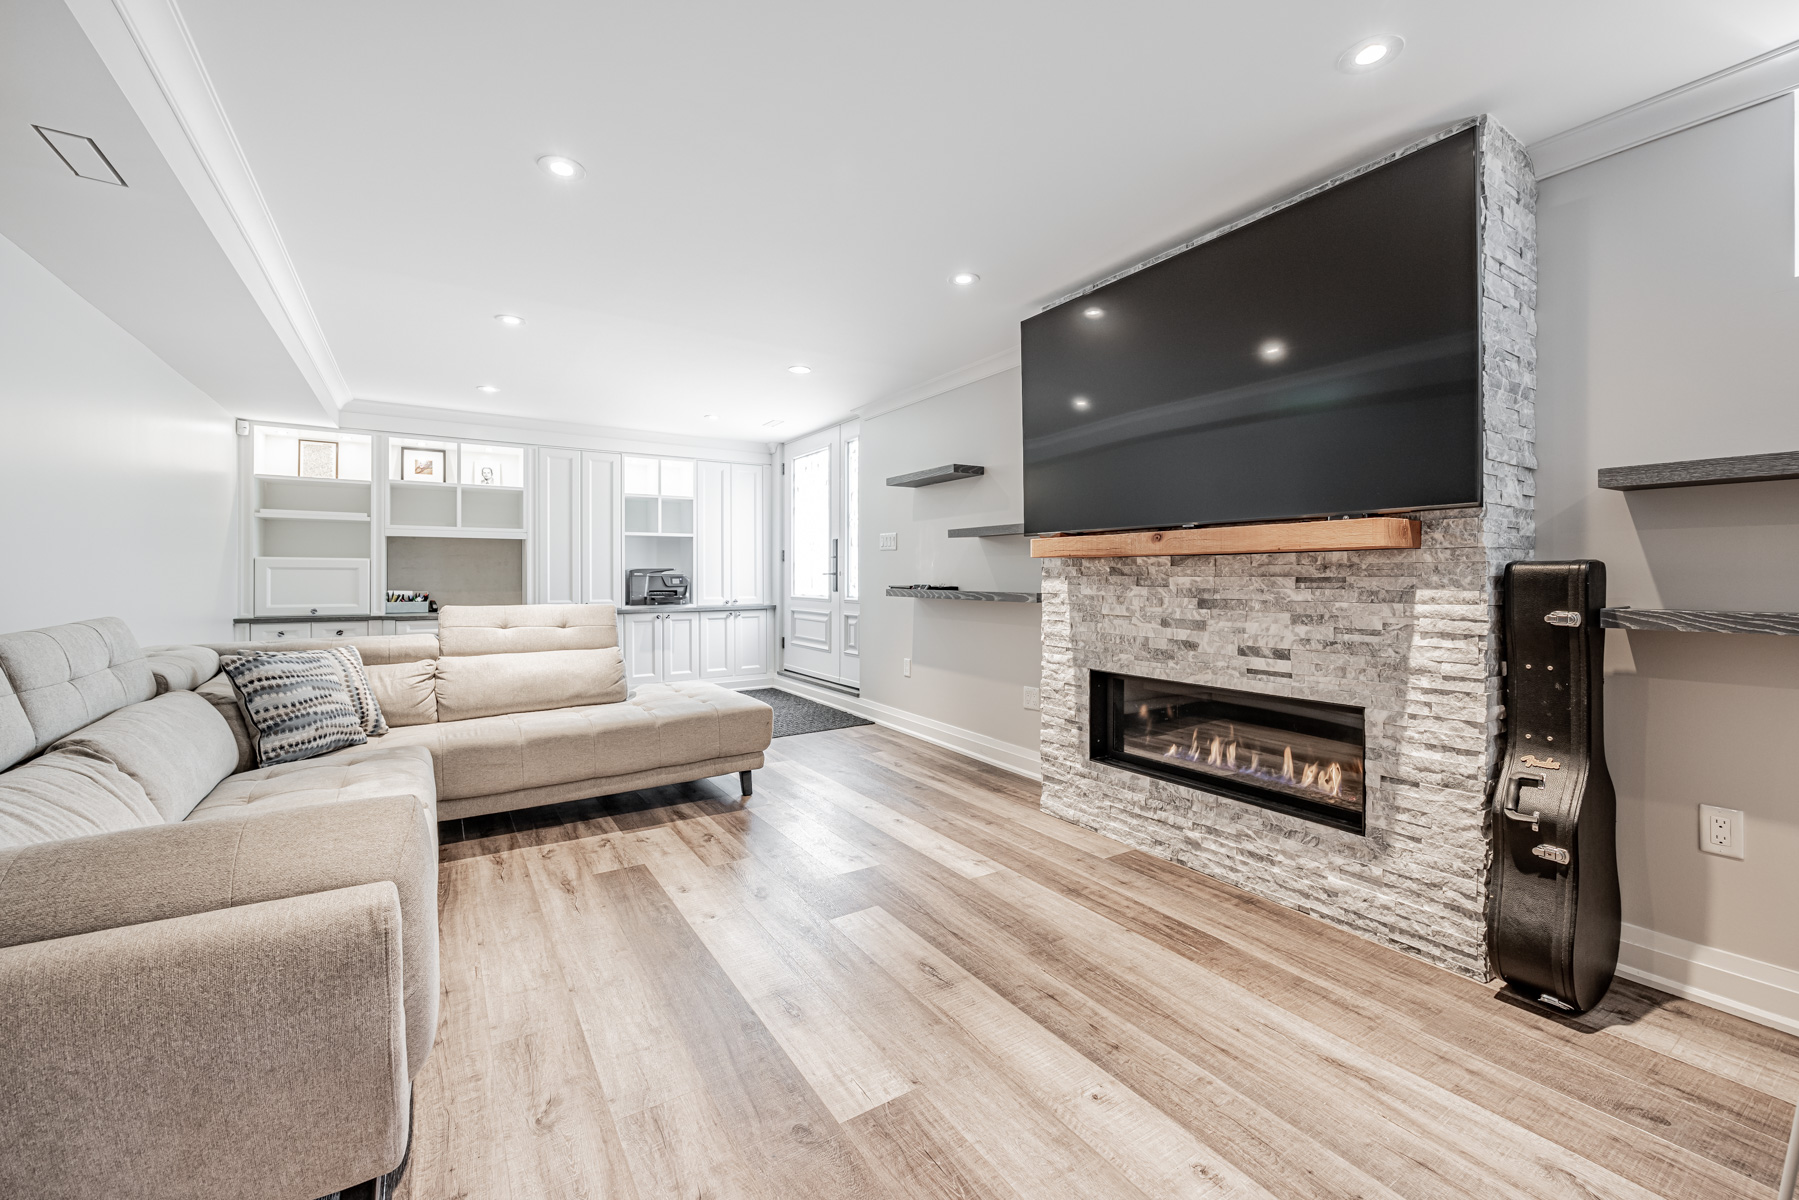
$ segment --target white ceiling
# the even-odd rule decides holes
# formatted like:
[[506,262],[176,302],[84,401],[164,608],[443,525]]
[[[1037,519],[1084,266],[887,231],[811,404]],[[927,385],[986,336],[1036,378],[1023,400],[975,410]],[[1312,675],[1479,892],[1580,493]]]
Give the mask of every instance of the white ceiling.
[[[181,0],[181,10],[337,361],[355,398],[712,436],[781,439],[1016,346],[1017,322],[1046,300],[1371,153],[1466,115],[1488,111],[1528,143],[1799,38],[1799,6],[1788,0],[1546,0],[1445,4],[1441,0],[1067,3],[1061,0],[855,5],[766,0],[761,3],[417,0]],[[1334,70],[1336,56],[1362,37],[1393,32],[1407,43],[1392,65],[1355,77]],[[551,180],[532,161],[550,152],[577,158],[589,173],[574,184]],[[983,276],[968,290],[947,281],[958,269]],[[524,329],[501,328],[496,312],[524,314]]]
[[[315,423],[327,418],[322,406],[71,13],[60,0],[0,0],[0,232],[234,414]],[[76,177],[33,130],[34,124],[93,137],[126,181],[123,187]]]

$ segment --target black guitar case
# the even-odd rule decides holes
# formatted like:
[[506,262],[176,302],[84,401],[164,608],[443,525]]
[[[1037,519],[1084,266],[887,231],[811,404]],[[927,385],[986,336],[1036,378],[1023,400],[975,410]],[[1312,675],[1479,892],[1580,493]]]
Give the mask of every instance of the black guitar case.
[[1495,863],[1489,917],[1492,966],[1518,996],[1558,1011],[1586,1012],[1603,997],[1615,973],[1620,930],[1620,905],[1615,852],[1615,794],[1604,756],[1602,688],[1603,637],[1599,617],[1606,598],[1603,562],[1511,562],[1504,574],[1505,706],[1501,764],[1494,788]]

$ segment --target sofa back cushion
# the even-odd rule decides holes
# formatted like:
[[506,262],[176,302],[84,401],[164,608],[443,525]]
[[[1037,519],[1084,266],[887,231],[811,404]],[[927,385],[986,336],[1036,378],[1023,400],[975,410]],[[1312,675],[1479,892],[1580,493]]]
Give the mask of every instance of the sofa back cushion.
[[397,727],[435,723],[438,719],[435,685],[437,660],[433,658],[415,662],[364,666],[368,682],[388,726]]
[[163,819],[140,785],[111,762],[90,756],[83,750],[58,748],[8,772],[0,773],[0,849],[161,824]]
[[439,638],[443,657],[613,648],[619,645],[614,606],[605,604],[574,605],[541,604],[508,606],[444,606],[439,613]]
[[130,628],[117,618],[98,619],[0,636],[0,714],[0,771],[42,750],[64,736],[127,705],[145,701],[155,694],[155,681]]
[[436,665],[437,718],[442,723],[495,715],[621,702],[627,697],[621,654],[616,647],[597,649],[557,650],[439,658]]
[[219,654],[203,645],[164,645],[144,648],[145,658],[154,678],[157,694],[180,690],[193,690],[216,674],[219,669]]
[[291,652],[349,646],[356,647],[364,666],[411,662],[437,656],[439,652],[437,635],[427,634],[390,635],[349,638],[283,640],[279,642],[232,642],[207,644],[205,648],[224,656],[242,656],[255,653],[274,652]]
[[116,711],[57,742],[52,751],[73,751],[109,763],[136,783],[165,823],[181,822],[218,783],[236,770],[239,756],[231,729],[209,702],[190,691],[174,691]]
[[208,702],[226,723],[233,738],[237,756],[233,774],[255,769],[257,765],[257,738],[244,713],[242,701],[228,675],[221,672],[195,689],[195,694]]

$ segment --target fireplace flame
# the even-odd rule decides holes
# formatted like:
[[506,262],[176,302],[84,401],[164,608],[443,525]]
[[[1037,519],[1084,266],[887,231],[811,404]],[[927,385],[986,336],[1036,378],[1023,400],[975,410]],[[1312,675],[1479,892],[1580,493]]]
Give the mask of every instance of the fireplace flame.
[[[1291,745],[1283,747],[1279,772],[1261,766],[1261,752],[1247,747],[1247,764],[1238,765],[1239,742],[1226,742],[1221,735],[1213,735],[1203,752],[1203,761],[1206,765],[1261,777],[1319,792],[1332,798],[1341,797],[1345,768],[1339,763],[1296,762]],[[1199,729],[1195,728],[1185,746],[1172,738],[1168,742],[1161,757],[1196,763],[1202,762]]]
[[1283,763],[1281,775],[1282,780],[1289,783],[1294,782],[1294,766],[1292,750],[1290,746],[1283,749]]

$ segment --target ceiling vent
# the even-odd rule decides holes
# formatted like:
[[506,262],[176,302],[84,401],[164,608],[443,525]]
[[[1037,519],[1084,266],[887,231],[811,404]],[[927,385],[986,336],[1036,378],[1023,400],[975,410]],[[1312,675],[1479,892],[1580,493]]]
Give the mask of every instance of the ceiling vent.
[[33,127],[69,169],[76,175],[82,178],[124,187],[129,186],[92,138],[35,125]]

